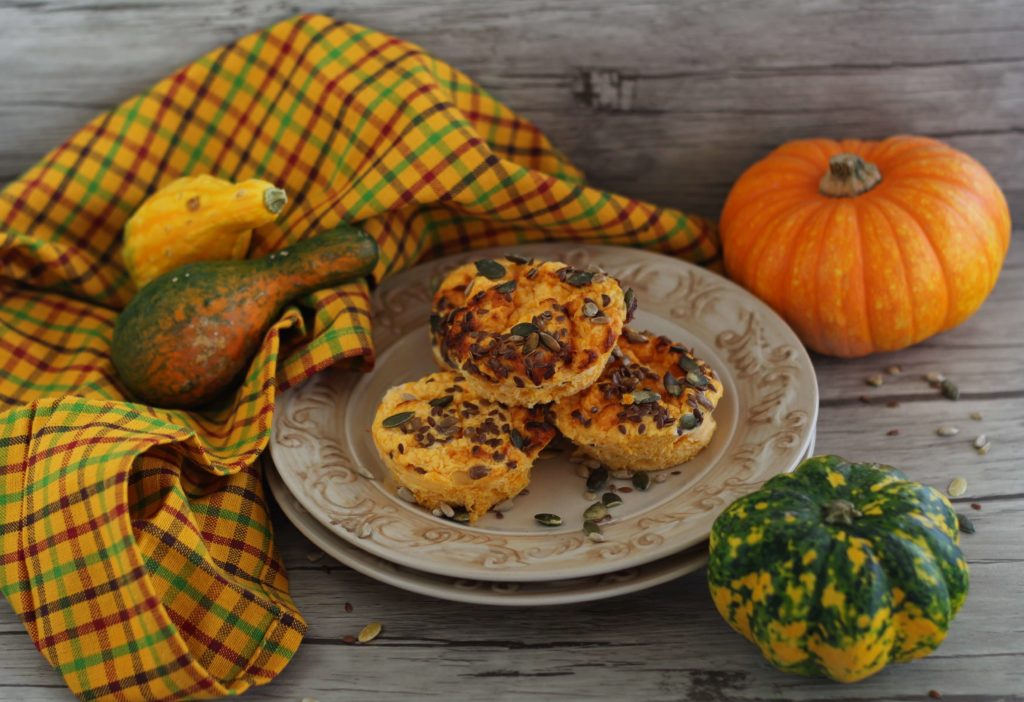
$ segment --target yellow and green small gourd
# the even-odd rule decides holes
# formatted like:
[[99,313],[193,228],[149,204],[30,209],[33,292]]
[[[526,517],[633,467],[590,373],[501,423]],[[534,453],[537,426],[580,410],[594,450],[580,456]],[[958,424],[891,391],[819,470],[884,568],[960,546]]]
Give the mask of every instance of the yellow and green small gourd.
[[792,473],[775,476],[759,490],[734,502],[718,517],[711,530],[708,576],[711,595],[718,611],[734,629],[758,646],[767,660],[781,670],[806,675],[823,675],[842,682],[853,682],[875,674],[891,662],[904,662],[929,655],[944,639],[952,619],[967,598],[968,568],[959,547],[958,519],[947,499],[937,490],[908,480],[901,472],[884,465],[848,462],[836,456],[817,456],[805,461]]

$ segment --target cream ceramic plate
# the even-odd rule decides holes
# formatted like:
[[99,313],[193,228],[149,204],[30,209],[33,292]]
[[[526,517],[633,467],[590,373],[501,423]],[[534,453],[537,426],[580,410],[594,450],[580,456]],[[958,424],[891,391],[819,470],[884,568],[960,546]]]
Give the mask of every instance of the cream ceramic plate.
[[[541,244],[473,252],[430,262],[387,280],[373,296],[374,340],[379,358],[372,373],[331,371],[281,395],[271,437],[271,453],[284,482],[310,515],[337,535],[370,554],[415,570],[473,580],[531,582],[587,577],[629,569],[679,553],[707,539],[713,519],[730,502],[779,472],[792,470],[809,448],[817,415],[818,393],[811,361],[791,329],[767,306],[725,278],[673,258],[634,249],[564,244]],[[640,307],[633,327],[664,334],[689,345],[716,370],[726,389],[715,415],[719,427],[709,447],[649,491],[629,493],[604,529],[605,543],[592,542],[581,532],[585,486],[563,455],[536,464],[529,491],[502,520],[491,513],[472,527],[439,518],[398,498],[372,443],[369,426],[377,404],[388,387],[435,371],[427,334],[432,280],[465,261],[507,252],[559,260],[581,267],[601,267],[635,289]],[[565,522],[560,528],[541,528],[532,518],[539,511],[560,514]]]

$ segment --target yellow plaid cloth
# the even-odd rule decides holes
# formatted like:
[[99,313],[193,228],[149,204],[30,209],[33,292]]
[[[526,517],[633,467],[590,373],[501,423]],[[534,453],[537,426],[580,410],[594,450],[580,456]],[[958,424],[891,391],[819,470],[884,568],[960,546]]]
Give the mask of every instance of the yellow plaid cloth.
[[382,253],[375,280],[428,256],[470,247],[557,238],[646,246],[705,263],[716,255],[715,231],[707,221],[586,187],[579,172],[534,128],[460,73],[405,41],[323,16],[300,16],[212,52],[110,112],[96,118],[0,193],[0,540],[0,585],[39,649],[82,700],[167,700],[236,694],[273,678],[295,653],[305,627],[291,599],[274,543],[256,460],[267,444],[276,392],[346,358],[372,364],[366,282],[322,291],[297,302],[270,331],[234,400],[204,412],[167,411],[129,402],[111,367],[109,345],[116,313],[135,292],[117,256],[122,225],[143,199],[181,174],[209,173],[229,179],[264,178],[287,189],[292,202],[278,222],[256,231],[251,255],[260,256],[342,222],[356,222],[378,239]]

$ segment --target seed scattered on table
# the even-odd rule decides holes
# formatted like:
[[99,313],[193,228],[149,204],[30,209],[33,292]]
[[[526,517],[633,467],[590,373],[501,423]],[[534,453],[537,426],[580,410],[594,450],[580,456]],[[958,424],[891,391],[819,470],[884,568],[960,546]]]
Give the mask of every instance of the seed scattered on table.
[[939,691],[932,689],[933,690],[929,690],[928,695],[930,698],[937,699],[941,699],[942,695]]
[[887,431],[886,434],[888,436],[896,436],[900,433],[899,429],[895,428]]
[[865,379],[865,383],[870,386],[874,387],[878,387],[884,384],[884,379],[881,373],[876,373],[871,375],[870,375]]
[[654,476],[654,483],[662,483],[666,481],[668,476],[663,473],[659,473]]
[[932,371],[928,373],[923,376],[924,380],[930,384],[937,387],[941,383],[945,380],[945,376],[941,373]]
[[352,613],[354,608],[353,609],[353,605],[349,602],[345,602],[344,605],[344,611],[347,613]]
[[936,429],[936,435],[943,437],[949,437],[957,435],[959,433],[959,429],[954,426],[942,426]]
[[975,533],[975,528],[973,522],[965,515],[958,512],[956,514],[959,530],[963,533],[971,534]]
[[594,492],[601,490],[607,483],[609,475],[608,470],[602,467],[599,467],[591,472],[591,473],[587,480],[587,489]]
[[341,639],[343,643],[351,645],[356,643],[356,637],[352,635],[345,635]]
[[583,494],[584,499],[593,502],[597,497],[596,492],[586,491]]
[[902,368],[898,365],[891,365],[886,368],[886,372],[890,375],[898,375],[902,373]]
[[890,400],[885,404],[889,408],[896,408],[900,407],[900,402],[897,400]]
[[983,412],[975,411],[970,413],[969,418],[975,421],[981,421],[984,419]]
[[359,643],[367,643],[373,640],[379,636],[382,630],[382,624],[378,622],[371,622],[364,627],[359,633],[357,639]]
[[970,507],[975,510],[981,510],[983,506],[979,503],[973,502],[971,504],[970,502]]
[[981,434],[974,439],[973,444],[973,448],[979,449],[987,443],[988,439],[986,434]]
[[951,480],[947,488],[947,491],[950,496],[957,497],[962,496],[967,491],[967,481],[962,477],[957,477]]
[[871,404],[872,402],[871,398],[866,395],[860,395],[858,399],[859,399],[859,401],[865,404]]
[[941,382],[939,387],[942,395],[947,399],[955,401],[959,399],[960,391],[957,385],[947,378]]
[[986,455],[990,450],[992,445],[992,441],[986,441],[984,444],[976,449],[979,455]]

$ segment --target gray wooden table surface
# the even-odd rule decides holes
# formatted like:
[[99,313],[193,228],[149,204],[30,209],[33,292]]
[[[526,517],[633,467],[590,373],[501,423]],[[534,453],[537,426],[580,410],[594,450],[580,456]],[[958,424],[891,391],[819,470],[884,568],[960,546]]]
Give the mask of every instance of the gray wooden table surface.
[[[473,76],[516,110],[534,119],[602,187],[715,216],[730,185],[746,165],[785,139],[817,135],[876,137],[903,132],[934,135],[978,157],[1006,190],[1017,222],[1024,211],[1024,4],[1013,0],[905,2],[818,0],[785,3],[532,0],[357,0],[341,3],[264,0],[158,2],[5,0],[0,10],[0,183],[11,179],[88,119],[212,47],[299,11],[321,11],[411,39]],[[914,479],[942,488],[956,475],[968,479],[968,494],[955,502],[974,519],[978,532],[962,540],[972,573],[971,594],[941,650],[925,660],[891,668],[853,687],[775,673],[712,609],[702,571],[646,592],[595,603],[535,610],[512,610],[435,601],[382,585],[331,561],[308,562],[314,548],[278,514],[275,525],[297,602],[310,622],[309,636],[281,678],[246,695],[249,700],[531,699],[720,700],[927,700],[932,689],[948,700],[1024,700],[1024,252],[1019,231],[997,288],[978,314],[959,328],[906,351],[849,362],[815,357],[822,399],[817,450],[902,466]],[[0,607],[0,700],[67,700],[71,697],[7,607]],[[964,391],[959,402],[944,400],[920,378],[930,370],[953,377]],[[370,646],[346,646],[340,639],[373,619],[385,623],[385,633]],[[879,388],[867,388],[863,378],[896,363],[904,372]],[[980,457],[969,444],[982,431],[994,442],[990,453]],[[960,436],[943,440],[934,430],[945,423],[961,427]]]

